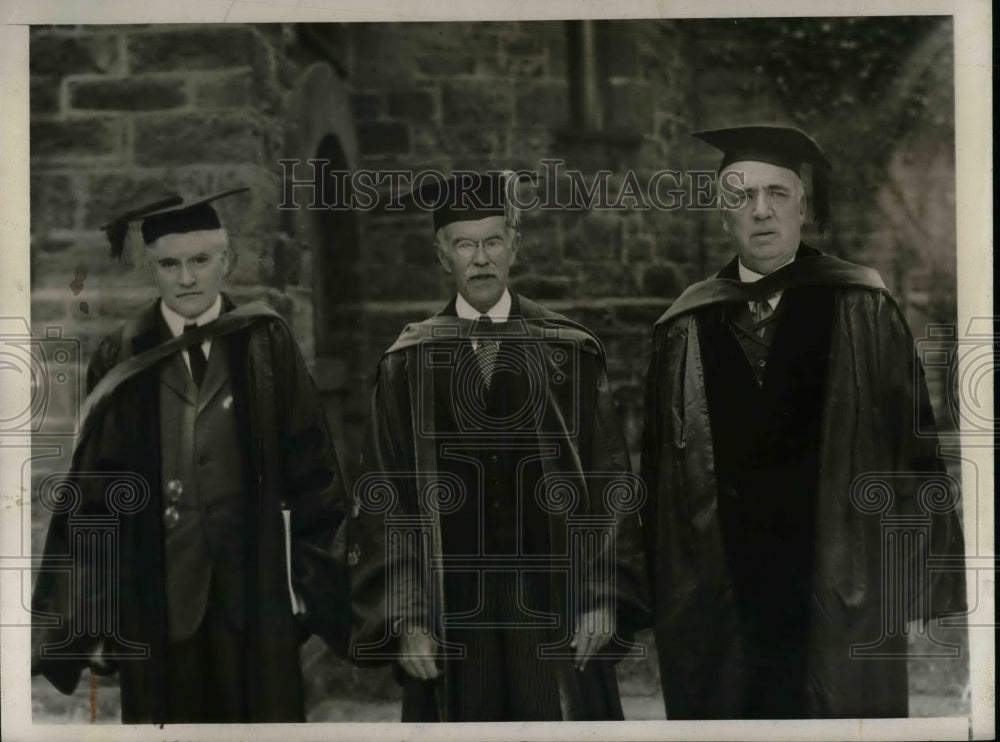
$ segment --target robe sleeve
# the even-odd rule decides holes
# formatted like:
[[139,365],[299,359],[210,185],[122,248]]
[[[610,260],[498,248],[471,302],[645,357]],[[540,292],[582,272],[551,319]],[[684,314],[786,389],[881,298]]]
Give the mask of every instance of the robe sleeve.
[[[103,586],[106,581],[87,579],[86,572],[91,569],[102,569],[103,565],[94,566],[76,560],[71,571],[60,564],[74,553],[70,539],[70,517],[84,510],[92,513],[96,503],[103,503],[103,496],[93,496],[92,491],[103,492],[101,481],[91,478],[81,479],[75,476],[80,471],[100,471],[100,461],[93,445],[83,444],[74,454],[70,472],[64,483],[67,492],[78,491],[81,495],[69,509],[55,508],[50,516],[42,558],[32,595],[31,675],[42,675],[63,694],[73,694],[81,673],[89,664],[88,655],[95,650],[102,639],[91,632],[79,637],[70,636],[80,612],[99,615],[87,609],[88,605],[103,606],[103,595],[77,592],[74,586],[82,584]],[[121,342],[121,332],[105,336],[88,363],[85,386],[88,394],[118,360]],[[106,426],[115,409],[106,407],[100,426]],[[91,444],[101,439],[100,429],[88,438]]]
[[640,458],[640,474],[646,490],[646,497],[641,510],[642,540],[648,577],[653,588],[651,592],[651,610],[655,610],[657,549],[657,527],[659,515],[660,458],[663,442],[663,411],[660,402],[660,384],[666,381],[660,371],[663,340],[666,330],[661,326],[655,326],[654,331],[651,356],[646,377],[644,401],[644,414]]
[[888,296],[882,294],[878,305],[876,321],[884,399],[889,400],[886,408],[892,410],[891,424],[896,436],[893,447],[893,458],[901,487],[897,494],[898,514],[919,518],[929,518],[929,534],[927,556],[941,568],[930,568],[927,581],[920,581],[926,590],[912,590],[907,600],[909,620],[929,620],[945,614],[964,612],[967,604],[965,587],[964,542],[960,518],[961,494],[958,481],[949,474],[940,453],[935,419],[921,362],[917,355],[913,338],[899,308]]
[[397,351],[388,355],[380,362],[371,399],[370,417],[363,447],[360,477],[355,492],[347,530],[352,610],[351,660],[360,665],[383,665],[393,660],[398,650],[398,634],[401,629],[431,628],[432,621],[428,580],[424,576],[424,561],[412,541],[394,539],[389,536],[390,518],[411,517],[419,515],[416,489],[412,410],[406,369],[407,355]]
[[341,527],[344,521],[345,489],[339,463],[319,394],[296,342],[283,323],[270,323],[273,366],[281,429],[278,438],[286,505],[291,511],[291,535],[292,587],[306,605],[300,628],[319,636],[340,656],[346,655],[349,618],[347,599],[346,557]]
[[594,403],[590,424],[589,451],[584,459],[586,470],[598,474],[598,481],[607,486],[607,473],[619,472],[625,487],[618,490],[620,497],[607,497],[610,493],[591,486],[592,500],[601,499],[606,512],[614,517],[615,550],[612,556],[613,577],[610,581],[599,573],[589,575],[585,588],[591,592],[591,600],[615,607],[616,625],[621,635],[628,635],[651,624],[648,581],[643,558],[639,511],[642,495],[642,487],[633,475],[626,443],[618,417],[604,363],[602,358],[596,365],[591,381],[594,386]]

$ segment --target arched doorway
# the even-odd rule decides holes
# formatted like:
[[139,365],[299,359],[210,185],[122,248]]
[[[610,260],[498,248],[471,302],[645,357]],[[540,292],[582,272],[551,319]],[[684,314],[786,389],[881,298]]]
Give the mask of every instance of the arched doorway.
[[344,206],[350,203],[350,175],[357,167],[358,153],[348,88],[327,63],[315,63],[308,67],[297,80],[289,100],[286,122],[285,156],[298,161],[294,171],[286,170],[286,178],[299,181],[312,175],[315,193],[325,193],[322,202],[336,208],[308,208],[308,201],[288,213],[283,225],[288,240],[300,249],[303,269],[299,280],[300,288],[311,301],[312,369],[328,418],[343,470],[349,483],[353,481],[360,437],[353,422],[345,425],[345,410],[351,402],[359,331],[358,306],[361,294],[361,281],[358,272],[359,248],[359,227],[357,214]]
[[312,261],[313,315],[316,358],[341,355],[349,349],[349,335],[357,326],[351,311],[360,299],[360,283],[357,268],[359,253],[358,221],[355,212],[348,207],[352,196],[349,167],[344,152],[336,135],[328,134],[322,138],[313,157],[314,162],[326,163],[324,168],[316,164],[314,168],[317,189],[322,188],[328,202],[333,208],[309,211],[312,233]]

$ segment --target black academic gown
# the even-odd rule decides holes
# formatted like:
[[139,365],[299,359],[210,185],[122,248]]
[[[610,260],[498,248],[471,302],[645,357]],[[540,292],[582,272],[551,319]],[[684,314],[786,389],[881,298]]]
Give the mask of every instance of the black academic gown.
[[[697,315],[719,495],[719,523],[739,611],[741,640],[744,651],[745,716],[753,718],[805,717],[806,666],[822,403],[827,371],[834,295],[827,287],[789,289],[783,293],[773,317],[762,330],[761,346],[754,346],[754,323],[746,301],[713,305]],[[739,279],[735,260],[719,273],[721,278]]]
[[[343,485],[324,415],[312,381],[288,327],[274,313],[227,337],[235,408],[244,436],[245,481],[253,483],[244,498],[245,590],[244,675],[246,710],[236,722],[304,721],[303,690],[298,645],[311,632],[318,633],[340,652],[345,652],[346,607],[341,550],[333,539],[343,516]],[[122,382],[92,413],[92,423],[75,449],[69,480],[80,494],[74,506],[55,513],[50,522],[43,560],[33,595],[33,673],[43,673],[62,693],[72,693],[97,639],[102,637],[121,681],[122,720],[129,723],[170,721],[165,686],[165,660],[167,651],[163,524],[166,499],[161,491],[158,405],[159,365]],[[70,538],[81,516],[109,517],[117,523],[117,573],[102,591],[74,589],[70,572],[57,570],[60,558],[71,553]],[[88,369],[88,390],[116,365],[162,342],[159,306],[155,304],[103,340]],[[291,509],[293,582],[309,609],[305,616],[293,617],[285,568],[285,543],[281,507]],[[150,483],[141,507],[122,507],[114,483],[124,478]],[[117,590],[117,611],[80,633],[80,617],[106,601],[108,588]],[[83,557],[72,562],[75,575],[105,574],[109,571]],[[63,652],[51,658],[41,657],[41,647],[62,644]],[[41,621],[44,615],[59,617],[59,625],[47,626]],[[234,306],[226,299],[224,312]]]
[[[932,436],[917,434],[934,427],[926,386],[913,351],[913,340],[899,310],[874,271],[804,249],[796,260],[750,288],[737,282],[734,268],[688,289],[656,324],[648,381],[641,469],[650,494],[642,516],[655,599],[654,626],[668,718],[855,717],[906,716],[908,705],[906,638],[899,621],[931,618],[965,609],[962,530],[957,515],[959,487],[946,473]],[[745,356],[726,326],[727,313],[764,288],[785,290],[763,386],[758,389]],[[927,580],[903,583],[882,574],[888,524],[901,518],[923,532],[927,551],[902,554],[900,564]],[[922,571],[921,558],[951,559],[952,570]],[[940,483],[940,501],[930,501],[923,487]],[[888,618],[886,605],[900,609]]]
[[[558,576],[543,556],[566,554],[572,519],[608,513],[607,486],[618,471],[627,480],[629,462],[610,396],[601,346],[585,329],[518,296],[511,311],[537,364],[531,372],[521,364],[516,336],[502,335],[494,388],[477,402],[462,403],[461,396],[474,390],[475,377],[460,378],[474,360],[468,338],[469,324],[454,317],[453,306],[430,319],[407,328],[379,365],[370,429],[348,535],[354,617],[351,658],[363,665],[397,661],[399,623],[428,626],[445,642],[483,642],[474,649],[486,658],[497,653],[499,632],[462,625],[476,607],[481,570],[430,573],[430,558],[511,553],[516,530],[523,536],[522,553],[537,552],[542,569],[521,584],[524,604],[556,622],[538,631],[538,643],[565,641],[576,610],[568,600],[603,602],[617,613],[620,638],[646,622],[646,589],[634,512],[620,512],[609,521],[618,541],[608,571],[582,569],[575,577],[576,591],[567,595],[565,574]],[[597,656],[581,673],[564,657],[521,663],[516,654],[506,653],[502,674],[487,663],[478,671],[444,660],[442,678],[435,682],[415,681],[396,669],[404,688],[403,721],[463,721],[470,702],[492,691],[510,698],[517,691],[533,694],[539,702],[530,717],[494,716],[494,720],[537,719],[613,719],[622,717],[613,660]],[[388,524],[423,520],[428,551],[414,558],[415,569],[408,571],[400,554],[389,551]],[[565,484],[552,496],[566,500],[540,505],[538,482],[550,476]],[[435,481],[448,485],[439,491],[464,492],[441,508],[426,499]],[[517,599],[507,583],[487,587],[506,599],[506,606],[488,600],[487,612],[512,608]],[[538,395],[522,385],[526,375],[534,378]],[[547,446],[550,455],[532,463],[531,458]],[[513,518],[519,493],[522,521]],[[622,649],[616,641],[607,650]]]

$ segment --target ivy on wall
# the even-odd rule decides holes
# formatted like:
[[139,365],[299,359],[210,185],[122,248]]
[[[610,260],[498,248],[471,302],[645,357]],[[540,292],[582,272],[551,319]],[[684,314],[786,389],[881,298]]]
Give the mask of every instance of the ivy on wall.
[[[848,258],[865,259],[872,233],[887,228],[885,216],[875,199],[888,196],[906,228],[894,227],[887,279],[905,282],[913,269],[954,265],[954,240],[939,246],[921,245],[921,239],[939,238],[945,227],[941,213],[917,209],[919,184],[900,182],[900,164],[918,169],[920,159],[945,150],[953,172],[954,108],[953,26],[949,16],[904,16],[894,17],[715,19],[695,22],[688,51],[701,79],[746,103],[751,123],[762,99],[774,110],[781,111],[783,122],[801,127],[820,141],[835,168],[831,192],[834,226],[823,247]],[[944,319],[954,302],[954,289],[938,281],[930,285],[925,307],[939,319]],[[947,188],[953,200],[954,182]]]

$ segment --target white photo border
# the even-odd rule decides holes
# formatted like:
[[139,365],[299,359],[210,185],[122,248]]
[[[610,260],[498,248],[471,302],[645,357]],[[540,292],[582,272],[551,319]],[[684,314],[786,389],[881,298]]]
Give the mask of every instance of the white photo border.
[[[468,0],[464,3],[351,0],[173,0],[144,4],[123,0],[82,3],[69,0],[35,0],[31,2],[0,2],[0,205],[0,316],[30,318],[29,250],[28,24],[278,22],[413,21],[601,18],[910,15],[949,15],[954,17],[955,58],[958,323],[964,329],[974,318],[993,317],[992,228],[993,192],[991,4],[985,0],[931,0],[917,4],[885,0],[844,3],[785,0],[728,0],[628,1],[609,4],[570,0],[546,2]],[[657,721],[414,725],[341,723],[297,725],[183,725],[170,728],[32,724],[25,621],[27,596],[21,583],[22,567],[29,562],[20,545],[30,543],[30,533],[22,532],[21,510],[29,508],[29,493],[21,491],[22,469],[30,455],[30,440],[5,437],[0,443],[0,636],[3,739],[71,740],[98,737],[108,740],[161,739],[278,739],[288,742],[325,737],[377,739],[721,739],[989,739],[995,737],[995,632],[989,628],[969,629],[971,718],[875,720],[677,722]],[[991,561],[994,557],[993,509],[994,451],[991,442],[978,444],[963,436],[963,482],[979,481],[978,508],[964,508],[968,555]],[[994,627],[994,573],[969,571],[969,606],[978,605],[975,623]],[[0,389],[6,398],[29,399],[28,383]],[[983,409],[992,409],[992,399],[980,400]]]

